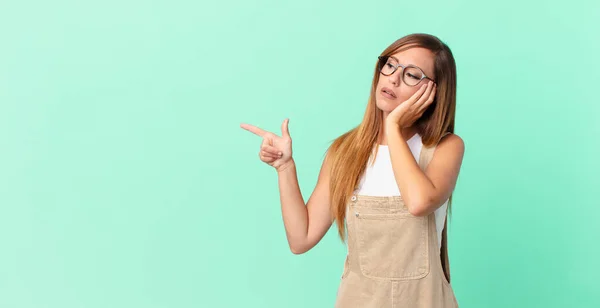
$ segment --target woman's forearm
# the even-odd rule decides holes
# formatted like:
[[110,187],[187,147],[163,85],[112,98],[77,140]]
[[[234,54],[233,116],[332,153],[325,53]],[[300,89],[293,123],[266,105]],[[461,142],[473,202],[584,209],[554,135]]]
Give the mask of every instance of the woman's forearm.
[[390,156],[394,175],[399,189],[407,207],[413,215],[423,215],[428,213],[422,213],[422,209],[427,208],[430,201],[429,197],[435,189],[432,183],[420,168],[398,127],[389,127],[386,129],[388,146],[390,151]]
[[300,253],[304,251],[307,239],[308,227],[308,213],[307,208],[302,196],[298,181],[295,163],[293,159],[284,166],[278,170],[278,181],[282,214],[286,235],[290,248],[293,253]]

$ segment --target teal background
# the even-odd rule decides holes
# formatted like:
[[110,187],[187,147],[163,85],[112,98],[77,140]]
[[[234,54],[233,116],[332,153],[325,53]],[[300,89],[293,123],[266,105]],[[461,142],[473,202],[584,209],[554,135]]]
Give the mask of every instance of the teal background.
[[232,1],[0,1],[0,307],[14,308],[185,307],[333,307],[346,250],[333,228],[313,250],[298,256],[289,252],[281,218],[276,172],[257,158],[261,139],[238,127],[242,121],[279,133],[281,122],[288,116],[301,188],[306,201],[314,187],[324,153],[331,140],[361,122],[377,55],[398,37],[415,32],[435,33],[451,47],[458,65],[457,133],[465,140],[466,154],[455,193],[449,233],[453,286],[461,307],[600,307],[597,290],[600,285],[598,176],[600,169],[598,82],[600,78],[599,5],[592,1],[401,1]]

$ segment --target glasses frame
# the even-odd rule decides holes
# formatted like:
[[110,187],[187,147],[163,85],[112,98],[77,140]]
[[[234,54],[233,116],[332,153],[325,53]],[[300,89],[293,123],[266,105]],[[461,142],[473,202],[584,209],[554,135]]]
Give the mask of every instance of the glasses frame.
[[[378,65],[378,72],[385,76],[390,76],[394,74],[398,69],[398,68],[402,68],[401,72],[401,76],[402,82],[403,82],[408,86],[414,87],[415,86],[419,85],[423,79],[428,79],[434,82],[435,82],[435,80],[429,77],[424,73],[422,69],[416,66],[412,65],[406,65],[406,66],[399,64],[395,65],[390,63],[391,66],[394,67],[393,71],[389,74],[384,74],[382,71],[383,67],[387,64],[387,60],[391,57],[389,56],[379,56],[378,59],[379,60]],[[421,71],[422,75],[421,79],[414,85],[410,85],[404,81],[404,70],[409,67],[415,68]]]

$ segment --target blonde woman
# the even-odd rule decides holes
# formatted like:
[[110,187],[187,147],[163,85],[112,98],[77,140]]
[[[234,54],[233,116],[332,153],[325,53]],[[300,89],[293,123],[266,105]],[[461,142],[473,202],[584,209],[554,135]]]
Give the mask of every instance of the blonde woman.
[[447,45],[434,36],[417,33],[400,38],[383,51],[377,60],[370,96],[362,122],[356,127],[335,139],[326,153],[315,189],[307,202],[303,198],[299,188],[287,118],[282,125],[282,137],[245,123],[241,127],[263,138],[259,154],[259,159],[277,169],[282,213],[289,247],[294,254],[301,254],[313,248],[336,221],[340,239],[347,239],[348,251],[337,295],[336,306],[342,308],[357,307],[420,307],[437,308],[458,306],[450,281],[450,271],[447,251],[446,228],[447,215],[464,154],[464,142],[454,131],[456,94],[456,70],[454,58]]

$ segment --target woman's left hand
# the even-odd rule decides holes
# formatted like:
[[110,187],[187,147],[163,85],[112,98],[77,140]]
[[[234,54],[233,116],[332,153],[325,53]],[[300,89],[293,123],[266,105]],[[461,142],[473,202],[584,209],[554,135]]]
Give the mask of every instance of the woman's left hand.
[[437,85],[431,81],[429,83],[425,84],[407,100],[398,105],[387,117],[385,121],[387,125],[394,125],[403,128],[410,127],[414,122],[420,118],[426,109],[430,106],[434,99]]

